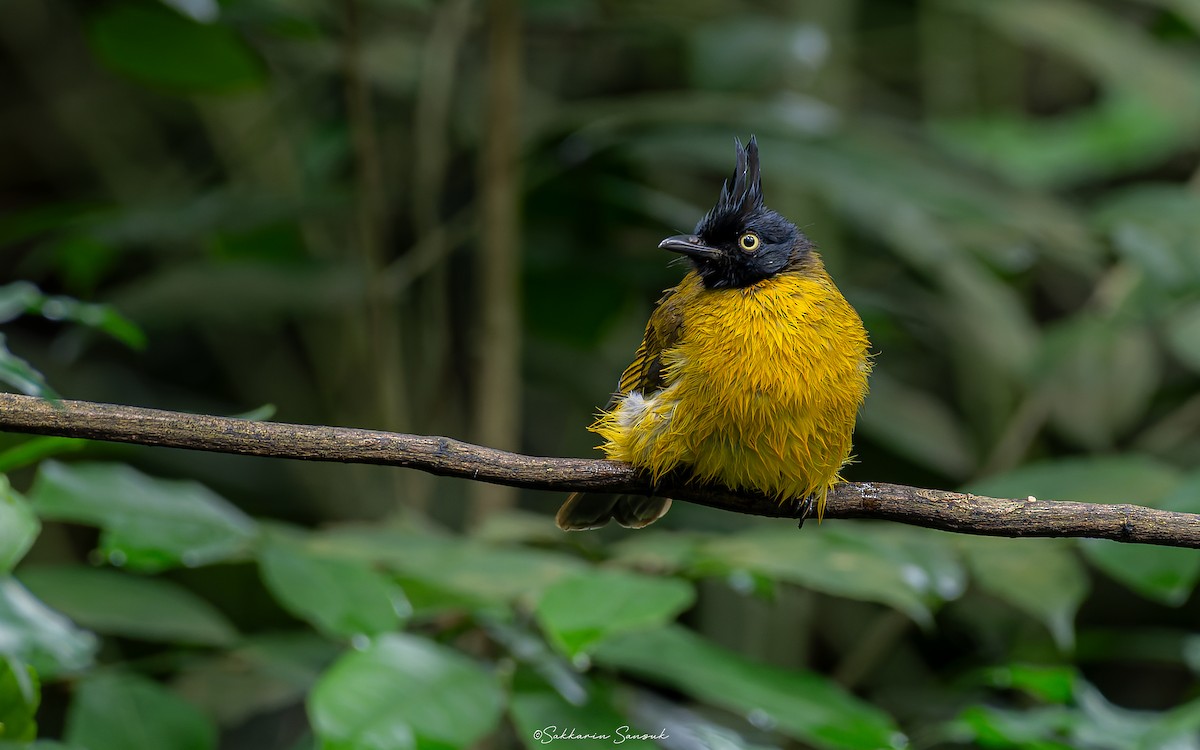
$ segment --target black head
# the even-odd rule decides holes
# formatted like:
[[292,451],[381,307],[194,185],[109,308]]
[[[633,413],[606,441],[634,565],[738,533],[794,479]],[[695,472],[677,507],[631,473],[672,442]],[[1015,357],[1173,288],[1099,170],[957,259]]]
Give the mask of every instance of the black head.
[[798,266],[807,256],[812,245],[797,227],[779,214],[764,206],[758,147],[753,135],[745,149],[736,138],[737,162],[731,179],[725,181],[716,204],[698,223],[693,235],[680,235],[665,239],[659,247],[687,255],[708,289],[746,287]]

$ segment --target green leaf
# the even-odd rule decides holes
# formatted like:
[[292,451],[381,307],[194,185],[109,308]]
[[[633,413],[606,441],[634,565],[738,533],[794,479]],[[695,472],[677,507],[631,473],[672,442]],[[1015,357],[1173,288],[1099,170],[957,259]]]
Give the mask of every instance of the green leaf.
[[1074,639],[1074,616],[1090,589],[1086,573],[1069,546],[1056,540],[1028,539],[1001,539],[975,537],[959,540],[975,582],[984,590],[1043,623],[1061,649],[1070,649]]
[[144,349],[146,342],[145,335],[138,326],[107,305],[84,303],[65,296],[42,297],[32,311],[49,320],[78,323],[104,332],[133,349]]
[[1044,702],[1058,704],[1065,704],[1072,700],[1079,674],[1073,667],[1063,666],[1045,666],[1025,664],[1011,664],[1006,666],[990,668],[984,671],[983,677],[986,684],[996,688],[1021,690]]
[[[872,438],[902,456],[950,477],[964,478],[973,466],[975,459],[969,447],[971,442],[961,423],[944,401],[922,391],[906,385],[877,372],[871,379],[870,391],[859,420],[859,427]],[[914,424],[922,425],[920,430],[911,429]]]
[[2,576],[0,580],[0,654],[28,664],[44,678],[80,671],[90,665],[98,644],[95,635],[77,628],[66,618],[48,608],[11,576]]
[[518,598],[534,596],[557,581],[587,568],[577,557],[535,549],[494,546],[460,538],[442,537],[427,532],[392,528],[342,528],[314,536],[311,541],[312,551],[338,557],[372,561],[397,572],[406,580],[414,580],[468,602],[498,604],[510,602]]
[[33,310],[43,297],[36,285],[27,281],[17,281],[0,287],[0,323],[8,322]]
[[117,672],[99,672],[81,681],[77,687],[66,718],[65,741],[94,750],[212,750],[216,748],[216,727],[194,707],[158,684],[142,676]]
[[398,629],[411,609],[402,589],[394,582],[364,561],[343,559],[315,553],[308,545],[283,533],[273,533],[267,536],[259,552],[260,572],[267,587],[283,606],[298,617],[305,619],[322,632],[335,637],[349,637],[361,634],[372,635]]
[[102,569],[73,566],[24,566],[18,576],[20,581],[46,603],[71,618],[75,623],[98,633],[144,640],[193,645],[226,646],[236,641],[239,635],[232,624],[211,604],[171,581]]
[[8,573],[22,558],[36,539],[40,531],[40,524],[32,508],[19,493],[12,489],[6,477],[0,474],[0,574]]
[[156,571],[181,565],[193,567],[243,555],[258,530],[254,521],[212,491],[196,482],[153,478],[123,464],[91,463],[64,464],[49,460],[41,465],[30,496],[42,518],[85,523],[101,527],[101,553],[112,563],[143,571]]
[[1042,340],[1042,372],[1038,386],[1050,408],[1051,420],[1058,430],[1076,443],[1095,451],[1111,448],[1123,431],[1143,416],[1160,380],[1160,364],[1157,349],[1146,329],[1092,316],[1078,316],[1053,327]]
[[0,741],[28,741],[36,738],[37,728],[35,717],[40,701],[40,686],[36,672],[32,668],[8,658],[0,658]]
[[[1111,577],[1150,599],[1173,606],[1181,606],[1188,601],[1200,578],[1200,556],[1193,550],[1142,545],[1130,545],[1107,540],[1081,540],[1081,546],[1088,559]],[[1145,503],[1161,509],[1185,513],[1200,513],[1200,472],[1194,472],[1164,497],[1146,497]]]
[[320,679],[309,697],[309,715],[315,732],[325,750],[403,750],[407,748],[446,748],[470,746],[492,730],[499,721],[503,696],[496,678],[466,656],[428,640],[410,635],[388,634],[377,637],[365,650],[345,654]]
[[1107,96],[1088,108],[1052,117],[990,115],[984,118],[956,119],[936,123],[931,133],[952,151],[959,152],[1019,185],[1046,188],[1059,187],[1119,174],[1170,154],[1173,144],[1181,141],[1181,129],[1171,116],[1148,106],[1145,98],[1135,92],[1123,92]]
[[59,399],[58,395],[47,383],[42,374],[26,361],[12,353],[7,346],[7,340],[5,334],[0,334],[0,382],[8,385],[25,394],[48,399]]
[[1081,720],[1077,713],[1067,708],[1055,706],[1022,711],[1015,711],[987,706],[972,706],[963,710],[957,719],[950,725],[949,732],[956,742],[987,748],[1011,748],[1015,750],[1071,750],[1075,746],[1066,742],[1066,737]]
[[1169,45],[1156,44],[1148,32],[1138,25],[1123,23],[1117,14],[1107,12],[1102,7],[1074,0],[1009,0],[1000,4],[983,0],[959,0],[954,6],[977,13],[982,19],[1022,41],[1039,44],[1069,58],[1094,75],[1106,88],[1121,93],[1139,95],[1146,118],[1155,115],[1169,116],[1181,127],[1194,125],[1199,114],[1200,93],[1196,88],[1197,73],[1193,61],[1186,56],[1175,54]]
[[111,68],[140,82],[186,93],[228,93],[261,86],[266,76],[265,69],[258,58],[234,31],[220,23],[206,24],[196,22],[156,4],[126,2],[109,7],[95,15],[88,34],[90,44],[97,57]]
[[[632,723],[614,706],[611,686],[599,682],[590,686],[586,700],[575,704],[565,700],[561,694],[542,683],[529,679],[520,681],[509,702],[509,710],[519,740],[531,750],[553,743],[556,735],[607,735],[607,738],[592,740],[571,740],[564,738],[563,743],[609,744],[614,742],[618,729],[623,728],[626,733],[645,733],[630,728]],[[653,741],[627,740],[620,745],[634,747],[655,747]]]
[[1157,715],[1153,724],[1139,739],[1138,750],[1158,750],[1159,748],[1188,747],[1187,743],[1191,742],[1195,746],[1197,734],[1200,729],[1200,700],[1194,699],[1187,703]]
[[[1002,476],[991,478],[973,486],[972,491],[1004,497],[1034,495],[1038,498],[1103,503],[1133,503],[1186,512],[1200,511],[1196,497],[1200,490],[1200,477],[1182,483],[1179,470],[1146,457],[1131,455],[1061,460],[1031,465]],[[1080,540],[1080,548],[1090,563],[1133,590],[1156,601],[1178,606],[1188,598],[1200,575],[1200,556],[1189,550],[1125,544],[1107,540]]]
[[693,565],[699,557],[702,546],[710,537],[706,534],[684,531],[663,532],[650,530],[641,533],[627,535],[607,549],[616,563],[642,570],[664,573],[680,571]]
[[602,643],[593,656],[597,664],[626,671],[648,680],[672,687],[704,701],[741,714],[751,714],[797,740],[822,748],[874,750],[904,746],[906,741],[886,714],[854,697],[835,684],[811,672],[784,669],[756,663],[717,646],[678,626],[619,635]]
[[1181,184],[1140,184],[1110,193],[1095,212],[1093,218],[1097,228],[1109,235],[1121,256],[1144,273],[1157,287],[1172,290],[1188,290],[1200,279],[1200,199],[1194,191]]
[[930,605],[961,594],[963,586],[961,565],[950,555],[937,551],[935,546],[914,544],[898,535],[886,535],[865,524],[840,524],[798,532],[795,528],[772,525],[716,539],[704,547],[705,561],[697,564],[697,571],[704,572],[706,567],[754,572],[770,578],[799,584],[831,595],[881,603],[899,610],[924,626],[932,623]]
[[1165,323],[1166,340],[1173,354],[1182,362],[1194,371],[1200,372],[1200,302],[1182,307],[1172,313]]
[[338,649],[326,639],[310,632],[250,637],[237,648],[207,659],[191,661],[182,668],[172,683],[173,690],[225,726],[237,726],[252,716],[297,705],[302,702],[320,674],[337,656]]
[[0,473],[7,473],[31,465],[48,457],[81,450],[88,445],[89,441],[84,439],[52,436],[40,436],[28,439],[0,453]]
[[21,281],[0,288],[0,323],[26,313],[40,315],[48,320],[72,322],[100,330],[121,341],[132,348],[141,349],[145,344],[145,336],[137,326],[109,305],[86,303],[67,296],[46,296],[32,283]]
[[1039,500],[1064,500],[1084,502],[1155,504],[1178,486],[1182,477],[1179,470],[1149,457],[1134,455],[1113,455],[1045,461],[1028,465],[1012,471],[971,483],[966,490],[976,494],[1004,498],[1024,498],[1033,496]]
[[1200,701],[1193,701],[1170,712],[1158,713],[1128,709],[1111,703],[1091,684],[1081,681],[1078,686],[1076,698],[1082,717],[1074,729],[1072,747],[1096,748],[1102,750],[1158,750],[1177,747],[1190,749],[1196,747],[1197,731],[1200,727]]
[[612,570],[596,570],[563,579],[544,591],[536,607],[536,615],[543,629],[554,643],[567,654],[573,656],[588,650],[614,634],[661,625],[672,620],[694,602],[695,594],[691,585],[677,578],[660,578]]

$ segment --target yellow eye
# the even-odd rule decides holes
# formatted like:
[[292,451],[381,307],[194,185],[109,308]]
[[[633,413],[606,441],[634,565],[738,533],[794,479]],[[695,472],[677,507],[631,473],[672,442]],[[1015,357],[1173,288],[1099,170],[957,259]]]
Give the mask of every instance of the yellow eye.
[[753,232],[749,232],[744,234],[739,238],[738,243],[741,249],[746,252],[753,252],[758,249],[761,243],[759,236]]

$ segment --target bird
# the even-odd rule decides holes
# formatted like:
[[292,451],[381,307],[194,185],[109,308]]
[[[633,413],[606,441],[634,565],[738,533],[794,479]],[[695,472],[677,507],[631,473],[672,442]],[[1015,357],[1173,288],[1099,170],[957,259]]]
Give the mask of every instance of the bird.
[[[654,484],[665,478],[753,492],[796,506],[823,518],[828,490],[842,479],[840,471],[850,462],[854,424],[865,398],[872,361],[868,336],[860,317],[829,276],[813,243],[796,225],[764,204],[759,146],[753,135],[745,147],[735,137],[736,165],[732,176],[724,181],[716,204],[701,218],[692,233],[664,238],[658,248],[681,254],[691,266],[678,285],[665,291],[650,316],[640,348],[621,376],[615,393],[589,429],[601,438],[606,458],[630,463]],[[613,520],[628,528],[642,528],[662,517],[672,505],[668,497],[576,493],[569,496],[555,517],[561,530],[594,530]]]

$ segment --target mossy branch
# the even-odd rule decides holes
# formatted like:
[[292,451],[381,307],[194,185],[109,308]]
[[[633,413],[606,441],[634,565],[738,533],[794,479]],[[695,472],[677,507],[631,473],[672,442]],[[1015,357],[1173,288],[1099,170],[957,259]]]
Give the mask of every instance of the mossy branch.
[[[721,489],[683,485],[653,487],[628,464],[603,460],[525,456],[443,437],[412,435],[340,427],[264,422],[80,401],[53,402],[29,396],[0,393],[0,430],[277,458],[386,465],[423,470],[432,474],[555,492],[590,491],[669,495],[676,499],[740,513],[795,519],[798,511],[763,497]],[[968,534],[1011,537],[1083,537],[1177,547],[1200,548],[1200,515],[1165,511],[1132,504],[1100,504],[1029,499],[1004,499],[882,483],[845,483],[829,493],[826,519],[862,518],[879,519]]]

